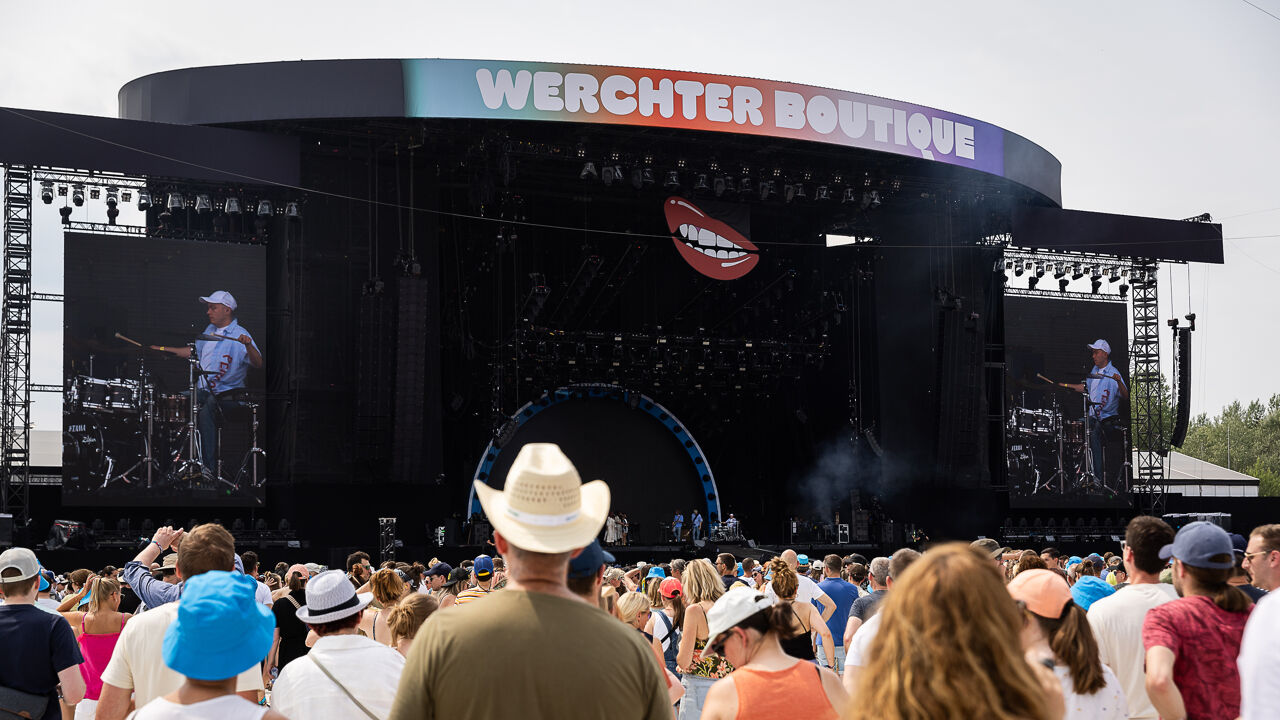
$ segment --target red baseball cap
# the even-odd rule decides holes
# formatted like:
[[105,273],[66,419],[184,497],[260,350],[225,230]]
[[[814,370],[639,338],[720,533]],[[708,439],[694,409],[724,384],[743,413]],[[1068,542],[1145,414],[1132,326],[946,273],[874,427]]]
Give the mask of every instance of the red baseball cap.
[[663,597],[668,598],[680,597],[683,593],[682,582],[675,578],[666,578],[660,585],[660,592]]

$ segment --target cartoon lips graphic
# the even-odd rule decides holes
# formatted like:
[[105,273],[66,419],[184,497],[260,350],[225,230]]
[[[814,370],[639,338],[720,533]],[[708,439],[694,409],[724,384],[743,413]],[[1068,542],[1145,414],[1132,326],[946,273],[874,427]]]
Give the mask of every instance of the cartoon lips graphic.
[[665,216],[676,248],[688,264],[701,274],[714,279],[727,281],[741,278],[750,272],[759,262],[758,250],[756,246],[724,222],[713,219],[686,199],[674,196],[668,198],[664,204]]

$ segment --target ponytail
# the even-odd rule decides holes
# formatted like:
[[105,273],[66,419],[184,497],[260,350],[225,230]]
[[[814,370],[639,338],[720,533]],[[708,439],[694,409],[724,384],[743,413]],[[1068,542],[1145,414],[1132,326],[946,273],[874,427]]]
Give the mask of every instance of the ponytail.
[[1036,616],[1056,657],[1067,666],[1075,694],[1090,695],[1102,689],[1106,683],[1098,646],[1084,610],[1071,601],[1061,618],[1055,620]]
[[[1253,603],[1252,599],[1236,586],[1230,585],[1228,581],[1235,568],[1217,569],[1194,567],[1182,563],[1181,566],[1190,578],[1200,594],[1207,596],[1220,608],[1227,612],[1239,613],[1247,611]],[[1209,558],[1214,561],[1229,562],[1232,558],[1223,554]]]
[[96,576],[90,586],[90,599],[88,605],[89,612],[97,613],[104,609],[108,609],[107,598],[120,591],[120,583],[113,579]]
[[774,591],[779,599],[791,599],[795,597],[798,590],[799,581],[795,571],[783,560],[779,557],[774,557],[769,562],[769,567],[773,574],[772,585]]

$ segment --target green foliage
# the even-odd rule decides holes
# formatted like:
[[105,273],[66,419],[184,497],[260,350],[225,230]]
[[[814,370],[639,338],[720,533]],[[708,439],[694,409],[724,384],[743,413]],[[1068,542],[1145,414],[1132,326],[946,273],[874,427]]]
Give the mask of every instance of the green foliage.
[[1244,405],[1237,401],[1229,405],[1218,415],[1212,418],[1203,414],[1191,421],[1184,445],[1178,449],[1185,454],[1260,478],[1260,496],[1280,496],[1280,395],[1274,395],[1265,403],[1256,400]]

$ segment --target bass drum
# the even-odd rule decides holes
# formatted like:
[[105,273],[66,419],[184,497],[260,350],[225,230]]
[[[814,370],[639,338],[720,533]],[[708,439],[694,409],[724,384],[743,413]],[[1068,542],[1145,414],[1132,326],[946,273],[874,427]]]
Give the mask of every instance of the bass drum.
[[106,466],[106,441],[103,424],[96,418],[89,414],[76,414],[65,417],[63,436],[63,476],[71,486],[83,491],[97,486],[102,482]]

